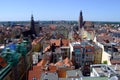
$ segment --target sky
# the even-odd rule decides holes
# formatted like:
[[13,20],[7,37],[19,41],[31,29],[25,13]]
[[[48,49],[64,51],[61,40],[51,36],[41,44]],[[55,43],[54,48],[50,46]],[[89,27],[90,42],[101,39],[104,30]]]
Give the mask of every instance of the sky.
[[120,21],[120,0],[0,0],[0,21],[26,21],[30,20],[31,16],[32,13],[33,15],[35,20],[43,21],[44,20],[75,20],[77,21],[79,17],[80,12],[82,9],[83,15],[83,19],[87,21]]

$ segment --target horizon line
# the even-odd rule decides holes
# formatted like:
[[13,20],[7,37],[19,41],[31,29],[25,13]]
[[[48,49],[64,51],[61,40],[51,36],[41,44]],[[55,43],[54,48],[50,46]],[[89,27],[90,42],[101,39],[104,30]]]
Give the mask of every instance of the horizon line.
[[[12,21],[8,20],[9,21],[6,20],[4,21],[0,21],[1,22],[30,22],[32,20],[10,20]],[[109,21],[105,20],[107,21],[103,20],[83,20],[85,21],[98,22],[120,22],[120,21]],[[33,20],[36,21],[77,21],[78,23],[78,20]]]

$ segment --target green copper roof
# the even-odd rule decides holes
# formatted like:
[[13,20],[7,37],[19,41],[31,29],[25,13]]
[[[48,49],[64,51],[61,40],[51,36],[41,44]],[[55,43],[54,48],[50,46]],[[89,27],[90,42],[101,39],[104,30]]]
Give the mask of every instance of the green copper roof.
[[1,80],[5,77],[3,76],[7,76],[5,75],[10,71],[11,67],[11,65],[9,63],[6,67],[1,69],[0,72],[0,80]]
[[8,47],[6,50],[2,52],[1,56],[9,63],[13,65],[16,65],[18,63],[19,59],[21,56],[21,54],[19,54],[15,51],[14,50],[10,50]]
[[18,43],[16,47],[16,51],[24,56],[28,53],[27,52],[26,44],[27,46],[26,41],[23,42],[19,43]]

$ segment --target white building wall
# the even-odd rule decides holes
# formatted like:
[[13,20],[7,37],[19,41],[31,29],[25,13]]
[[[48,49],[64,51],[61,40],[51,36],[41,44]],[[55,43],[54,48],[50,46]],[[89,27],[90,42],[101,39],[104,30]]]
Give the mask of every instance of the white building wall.
[[71,43],[69,44],[70,48],[70,61],[72,58],[73,47]]
[[102,63],[105,61],[107,61],[107,64],[110,65],[111,65],[110,58],[111,56],[112,55],[104,51],[104,47],[101,43],[97,42],[96,42],[98,46],[102,48],[102,61],[101,59]]

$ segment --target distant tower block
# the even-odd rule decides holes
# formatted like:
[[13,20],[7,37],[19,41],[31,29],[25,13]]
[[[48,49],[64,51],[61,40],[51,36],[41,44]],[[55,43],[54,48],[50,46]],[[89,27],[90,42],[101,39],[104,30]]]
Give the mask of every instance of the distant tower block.
[[30,29],[33,35],[34,34],[36,37],[35,25],[33,15],[31,15],[31,28]]
[[79,28],[81,29],[83,26],[83,18],[82,11],[80,11],[79,22]]

